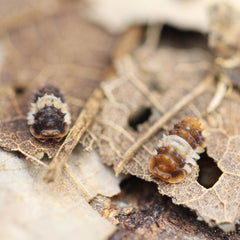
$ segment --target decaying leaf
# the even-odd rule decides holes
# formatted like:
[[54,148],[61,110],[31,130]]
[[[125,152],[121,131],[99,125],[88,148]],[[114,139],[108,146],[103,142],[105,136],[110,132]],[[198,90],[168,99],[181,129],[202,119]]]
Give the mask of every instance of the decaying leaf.
[[[85,194],[78,189],[73,181],[62,174],[59,178],[57,182],[50,184],[45,183],[42,178],[44,173],[43,168],[37,167],[21,158],[10,153],[0,150],[0,189],[0,209],[1,217],[0,222],[1,226],[0,231],[0,239],[65,239],[69,238],[74,239],[106,239],[115,229],[115,227],[93,210],[85,200]],[[110,196],[119,192],[118,184],[118,180],[113,176],[112,172],[103,165],[95,153],[79,155],[79,153],[74,153],[70,161],[71,165],[70,169],[78,182],[81,182],[91,198],[98,194]]]
[[240,66],[240,46],[237,40],[240,35],[240,20],[239,15],[240,11],[227,3],[213,5],[209,12],[210,25],[209,40],[209,45],[213,50],[216,56],[215,63],[216,67],[216,74],[219,79],[219,88],[221,87],[223,93],[217,95],[223,96],[227,90],[227,88],[231,89],[231,86],[238,87],[236,88],[240,89],[240,82],[238,78]]
[[[28,9],[14,16],[9,15],[7,20],[2,23],[1,33],[6,33],[2,38],[1,46],[0,99],[0,146],[9,151],[19,151],[29,159],[37,162],[45,167],[36,166],[17,157],[1,150],[0,155],[1,177],[0,175],[1,197],[0,203],[1,221],[0,239],[50,239],[54,238],[63,239],[70,237],[74,239],[106,239],[113,231],[115,227],[97,214],[87,203],[99,194],[110,197],[119,193],[119,180],[115,178],[113,172],[102,164],[97,154],[79,151],[72,154],[69,163],[65,166],[63,175],[59,176],[56,182],[52,184],[47,184],[42,180],[49,161],[46,159],[39,161],[45,154],[51,158],[56,154],[59,148],[66,154],[70,155],[77,142],[77,138],[71,139],[76,132],[67,138],[68,148],[61,142],[50,142],[41,143],[32,137],[26,122],[26,116],[34,93],[36,89],[46,83],[50,83],[56,86],[64,93],[70,108],[73,124],[80,113],[78,129],[74,124],[73,130],[84,132],[99,107],[98,105],[91,111],[85,108],[85,102],[98,85],[102,78],[116,39],[82,18],[82,11],[80,7],[60,8],[52,6],[60,1],[48,3],[44,0],[41,6],[34,2],[28,7],[23,2],[22,9]],[[46,11],[37,11],[46,3]],[[21,22],[16,22],[17,18]]]
[[240,23],[239,10],[236,9],[228,3],[224,3],[216,4],[212,6],[209,10],[210,27],[209,32],[209,46],[213,51],[215,55],[215,74],[218,80],[218,84],[215,95],[210,103],[208,108],[208,112],[214,111],[221,102],[225,95],[227,91],[231,91],[232,86],[239,88],[240,82],[238,78],[240,65],[240,46],[238,40],[240,33]]
[[240,34],[239,13],[239,9],[234,8],[230,3],[224,2],[224,3],[212,5],[212,6],[209,10],[209,14],[208,14],[210,22],[209,37],[209,45],[214,51],[217,57],[225,58],[232,58],[239,54],[240,49],[240,45],[238,39]]
[[80,182],[86,191],[88,200],[92,199],[99,195],[107,197],[111,197],[116,195],[120,193],[120,186],[119,188],[120,179],[115,177],[111,168],[105,166],[102,162],[100,158],[95,151],[90,152],[83,151],[77,147],[73,154],[71,155],[70,160],[68,164],[68,168],[72,174],[72,181],[74,177],[75,178],[74,182],[78,184],[76,184],[78,187]]
[[[102,84],[102,88],[106,96],[104,106],[91,130],[91,134],[95,136],[100,156],[106,164],[113,165],[116,172],[129,173],[145,180],[156,182],[160,193],[171,197],[174,203],[183,205],[195,210],[200,219],[205,221],[211,226],[218,226],[226,231],[232,230],[235,224],[240,217],[239,183],[240,179],[238,167],[239,158],[238,141],[239,120],[238,113],[240,99],[238,93],[227,96],[220,107],[216,118],[215,113],[207,115],[207,107],[212,97],[212,86],[209,75],[211,71],[212,61],[208,52],[201,49],[177,49],[169,47],[163,47],[146,59],[141,60],[136,56],[123,58],[116,64],[118,75],[109,81]],[[215,185],[209,188],[200,185],[197,180],[199,170],[198,167],[193,167],[192,171],[183,182],[176,184],[168,184],[153,177],[149,170],[149,165],[153,152],[164,132],[163,128],[168,128],[185,116],[194,116],[203,121],[209,130],[209,136],[207,140],[207,152],[215,161],[218,167],[223,173]]]
[[0,19],[1,19],[0,26],[0,33],[1,35],[9,31],[13,30],[30,22],[38,19],[50,16],[59,11],[61,7],[65,7],[63,3],[63,1],[54,0],[50,1],[46,0],[41,1],[41,2],[33,0],[29,1],[30,0],[21,0],[23,1],[13,0],[10,1],[6,0],[1,0]]
[[[122,194],[116,197],[114,197],[101,214],[108,219],[118,224],[118,228],[110,238],[110,240],[117,240],[121,239],[132,240],[138,239],[159,240],[168,240],[172,239],[187,240],[218,240],[223,239],[234,240],[239,239],[239,234],[240,226],[238,226],[236,232],[226,233],[217,228],[209,228],[206,223],[197,220],[195,214],[191,211],[185,208],[177,206],[172,203],[171,199],[159,195],[155,184],[141,180],[132,176],[131,178],[122,183]],[[100,208],[100,199],[92,205],[96,208]]]
[[[115,32],[120,32],[135,24],[144,24],[163,23],[170,24],[179,28],[195,30],[203,32],[207,32],[209,29],[209,20],[207,15],[208,9],[212,4],[227,1],[221,0],[202,0],[188,1],[174,0],[170,1],[160,0],[131,0],[131,3],[127,0],[103,0],[99,1],[93,0],[88,0],[90,7],[90,18],[110,31]],[[235,8],[240,8],[239,2],[234,0],[229,0],[228,3],[232,4]]]
[[0,90],[1,94],[0,101],[1,110],[0,117],[0,146],[9,151],[19,151],[30,159],[37,161],[46,153],[51,159],[55,154],[62,143],[48,142],[42,143],[33,138],[30,133],[26,121],[26,117],[31,101],[31,96],[38,87],[46,83],[50,83],[58,87],[65,95],[70,107],[73,123],[83,107],[86,100],[97,86],[102,77],[112,51],[115,40],[112,36],[90,23],[83,19],[83,9],[79,7],[77,8],[66,8],[66,10],[58,12],[54,16],[30,23],[26,26],[18,29],[7,34],[2,38],[2,47],[4,55],[4,61],[0,75],[1,83]]

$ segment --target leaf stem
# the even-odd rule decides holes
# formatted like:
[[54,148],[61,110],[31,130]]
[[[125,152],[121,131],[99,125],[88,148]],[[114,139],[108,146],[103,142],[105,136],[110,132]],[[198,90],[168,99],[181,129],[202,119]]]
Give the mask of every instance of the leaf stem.
[[101,105],[101,100],[104,96],[102,91],[100,89],[96,89],[91,96],[85,105],[84,108],[80,114],[74,125],[71,129],[68,135],[63,143],[58,150],[51,163],[50,163],[46,173],[45,172],[44,180],[48,182],[50,182],[54,181],[61,172],[69,158],[72,152],[76,145],[91,123],[93,119],[97,114],[100,109]]

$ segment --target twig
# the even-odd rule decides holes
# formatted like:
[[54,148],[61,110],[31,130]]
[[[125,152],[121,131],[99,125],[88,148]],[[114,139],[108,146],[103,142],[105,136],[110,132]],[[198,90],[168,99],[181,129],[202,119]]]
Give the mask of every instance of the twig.
[[155,24],[149,23],[148,27],[147,25],[146,36],[146,41],[144,43],[142,47],[148,47],[154,49],[156,49],[158,47],[161,37],[162,30],[163,28],[163,24]]
[[165,113],[165,111],[161,105],[160,106],[159,99],[156,97],[155,97],[145,84],[141,80],[140,76],[139,71],[134,63],[132,58],[130,55],[126,55],[126,56],[116,63],[117,69],[118,71],[120,76],[123,76],[134,84],[142,94],[144,94],[155,108],[161,113]]
[[65,166],[63,169],[63,170],[66,175],[75,186],[77,186],[77,187],[81,192],[84,196],[84,198],[88,203],[93,197],[93,196],[84,185],[82,182],[77,180],[71,172],[68,166],[67,165],[66,163]]
[[12,88],[7,88],[6,90],[8,94],[15,109],[19,116],[20,117],[25,117],[22,113],[22,112],[16,99],[16,95]]
[[117,60],[122,58],[125,54],[129,54],[130,53],[138,47],[141,41],[143,33],[142,27],[136,26],[132,26],[134,27],[129,28],[126,32],[122,34],[117,42],[115,49],[113,59],[114,59],[113,63],[114,62]]
[[220,57],[217,57],[215,60],[215,64],[221,67],[221,68],[225,68],[232,69],[238,67],[239,67],[240,63],[240,59],[239,54],[235,54],[234,56],[228,59],[224,59]]
[[19,150],[25,157],[26,155],[26,160],[32,162],[34,164],[42,166],[46,168],[47,168],[48,165],[43,162],[36,157],[33,156],[28,154],[27,152],[23,151],[20,149]]
[[71,153],[80,139],[91,123],[93,119],[97,114],[101,106],[101,100],[104,96],[102,91],[100,89],[96,89],[92,95],[87,102],[79,116],[74,125],[71,129],[67,137],[64,142],[59,149],[56,154],[49,166],[44,178],[45,181],[50,182],[54,181],[56,178],[61,172],[65,164],[68,160]]
[[224,74],[220,74],[219,76],[219,80],[217,86],[216,91],[207,109],[207,112],[210,113],[214,111],[220,104],[227,93],[232,91],[232,85],[230,81]]
[[123,167],[131,160],[136,153],[142,146],[145,142],[155,135],[162,127],[165,123],[175,115],[185,106],[198,96],[204,92],[208,87],[210,84],[211,79],[212,81],[212,76],[209,75],[206,79],[202,82],[191,92],[183,98],[168,112],[163,115],[160,119],[160,120],[155,123],[144,136],[140,138],[137,142],[130,147],[124,155],[122,161],[116,166],[114,170],[115,170],[116,176],[121,172]]

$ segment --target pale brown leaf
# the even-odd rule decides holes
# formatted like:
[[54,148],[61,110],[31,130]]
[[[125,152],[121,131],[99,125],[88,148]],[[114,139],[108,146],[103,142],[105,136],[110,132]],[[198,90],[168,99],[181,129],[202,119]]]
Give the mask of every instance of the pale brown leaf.
[[50,1],[46,0],[41,1],[33,0],[20,0],[22,1],[14,0],[1,0],[0,2],[1,6],[0,11],[0,35],[4,34],[8,31],[14,30],[31,22],[42,18],[51,16],[58,11],[64,6],[63,1],[55,0]]
[[231,84],[239,89],[240,89],[240,82],[238,77],[240,70],[240,45],[238,40],[237,40],[240,36],[240,11],[226,2],[222,4],[217,4],[213,6],[209,11],[210,28],[209,37],[209,45],[214,52],[216,57],[215,61],[216,67],[216,71],[219,78],[225,77],[225,85]]
[[[1,217],[0,222],[1,226],[0,231],[0,239],[65,239],[69,238],[74,239],[105,239],[114,231],[115,227],[106,220],[98,215],[98,213],[91,208],[85,200],[83,195],[72,181],[64,176],[60,176],[57,182],[52,184],[47,184],[42,180],[43,172],[42,168],[34,166],[22,158],[1,150],[0,153],[0,184],[1,188],[0,197],[0,207]],[[113,188],[114,184],[118,185],[116,181],[109,171],[101,164],[99,160],[94,154],[88,155],[85,154],[81,157],[75,154],[71,160],[72,165],[71,169],[74,173],[78,169],[77,165],[81,164],[81,172],[85,172],[81,179],[86,189],[94,195],[98,193],[110,195],[117,192]],[[96,166],[94,176],[86,175],[87,169]],[[102,188],[99,183],[103,180],[106,183],[112,179],[112,184],[107,184]],[[105,181],[100,172],[105,173]],[[87,163],[86,159],[92,162],[90,166]],[[76,175],[79,176],[79,169]],[[109,185],[113,186],[108,188]]]
[[[207,51],[196,49],[176,49],[168,47],[163,47],[143,61],[138,58],[124,57],[117,65],[118,74],[115,78],[101,85],[106,97],[104,106],[96,122],[90,131],[95,137],[101,157],[106,164],[113,165],[116,172],[129,173],[145,180],[156,182],[160,193],[171,197],[174,203],[181,204],[190,208],[198,214],[199,218],[205,221],[211,226],[218,226],[226,231],[231,230],[240,217],[239,198],[239,175],[238,166],[239,159],[238,140],[239,128],[238,124],[239,94],[235,93],[227,98],[219,108],[218,117],[207,115],[206,109],[212,98],[212,86],[208,80],[208,75],[211,71],[211,59]],[[149,170],[149,163],[154,150],[165,129],[170,127],[184,116],[194,116],[201,119],[209,130],[209,137],[207,141],[207,152],[216,162],[223,173],[217,182],[211,188],[206,188],[197,181],[199,167],[193,168],[191,173],[180,184],[168,184],[153,177]],[[129,122],[134,115],[139,122],[134,128]],[[148,117],[144,120],[140,120],[139,113],[146,116],[148,112]],[[211,130],[210,123],[216,128]],[[217,124],[222,124],[220,128]],[[150,112],[145,109],[150,109]]]
[[[221,0],[202,0],[188,1],[174,0],[170,1],[160,0],[131,0],[131,3],[127,0],[103,0],[99,1],[87,0],[89,2],[90,8],[89,14],[90,18],[98,24],[100,24],[107,29],[112,32],[118,33],[137,23],[138,24],[154,24],[152,23],[170,24],[181,29],[187,29],[205,32],[209,31],[209,22],[207,14],[208,9],[212,4],[227,1]],[[239,1],[229,0],[229,2],[235,7],[240,8]]]
[[215,54],[219,57],[227,58],[236,57],[239,53],[240,49],[240,45],[237,39],[240,35],[240,28],[239,19],[240,21],[239,13],[239,9],[234,7],[228,2],[219,3],[214,5],[209,9],[209,13],[208,15],[210,24],[209,35],[209,46],[214,50]]

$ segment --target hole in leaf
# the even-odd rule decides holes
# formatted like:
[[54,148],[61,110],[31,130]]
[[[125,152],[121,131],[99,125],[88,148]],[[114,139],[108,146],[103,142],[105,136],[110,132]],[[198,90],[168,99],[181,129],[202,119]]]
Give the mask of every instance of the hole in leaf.
[[206,188],[210,188],[211,187],[217,182],[219,178],[222,174],[222,172],[217,166],[217,165],[212,158],[209,157],[205,151],[201,156],[200,161],[199,159],[198,163],[200,170],[199,176],[197,180],[199,183],[200,184]]
[[17,96],[18,95],[23,95],[26,89],[25,88],[21,86],[18,86],[14,88],[14,90]]
[[129,116],[128,123],[130,127],[136,131],[138,130],[138,126],[139,124],[143,124],[144,122],[148,121],[149,117],[150,117],[152,112],[150,107],[141,107],[138,109]]
[[201,48],[208,49],[208,43],[207,36],[208,35],[199,33],[200,32],[185,30],[181,30],[173,27],[169,25],[164,25],[161,35],[160,40],[160,44],[163,45],[171,45],[172,47],[179,48],[185,48],[183,49],[189,48],[193,48],[197,47]]

